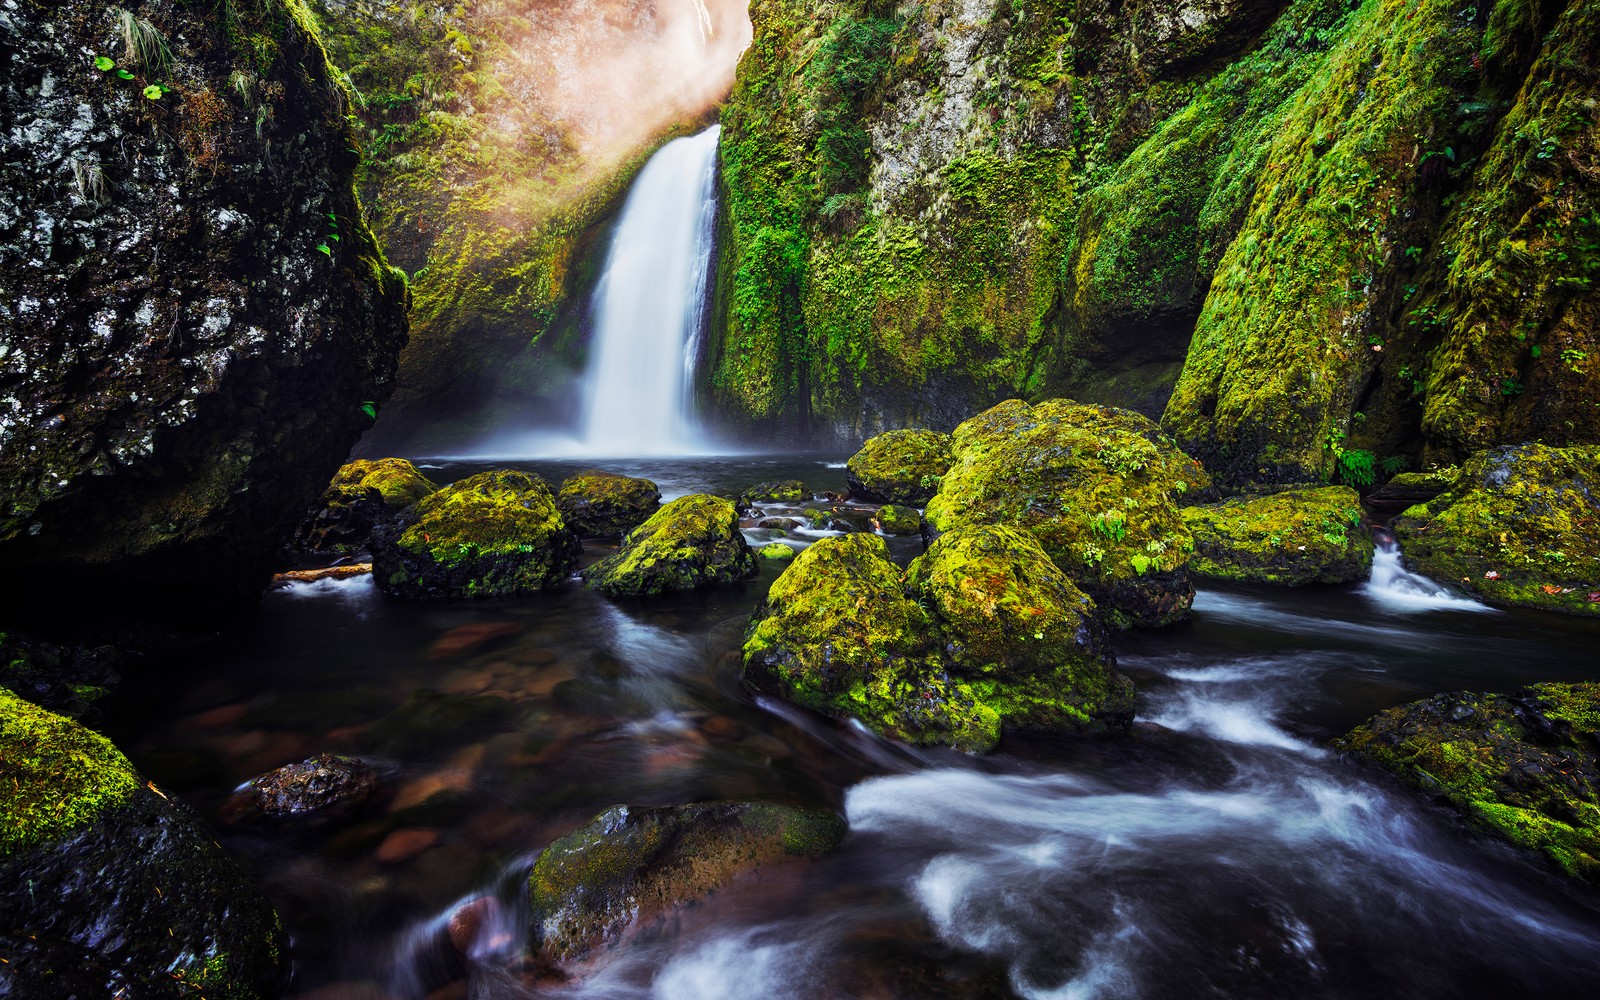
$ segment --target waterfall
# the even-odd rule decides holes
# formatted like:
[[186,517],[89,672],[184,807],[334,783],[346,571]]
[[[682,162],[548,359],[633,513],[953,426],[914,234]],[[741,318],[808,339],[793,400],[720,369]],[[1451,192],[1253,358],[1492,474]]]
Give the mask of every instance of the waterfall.
[[716,154],[720,125],[694,136],[672,141],[655,154],[641,171],[625,202],[593,300],[594,337],[585,381],[581,435],[585,452],[598,456],[631,456],[683,454],[703,450],[704,444],[690,409],[692,381],[701,332],[714,237]]
[[1380,536],[1377,540],[1370,578],[1364,588],[1367,596],[1392,611],[1459,610],[1491,611],[1486,605],[1460,596],[1429,578],[1413,573],[1404,567],[1398,545],[1390,538]]

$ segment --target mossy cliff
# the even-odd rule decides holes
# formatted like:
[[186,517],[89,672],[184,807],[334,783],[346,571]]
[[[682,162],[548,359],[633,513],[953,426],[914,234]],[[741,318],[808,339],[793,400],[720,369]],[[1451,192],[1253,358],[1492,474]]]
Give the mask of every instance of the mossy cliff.
[[[1594,5],[1510,0],[1467,7],[1438,0],[1303,0],[1154,7],[1095,2],[755,2],[751,8],[756,33],[723,116],[724,225],[710,393],[730,425],[781,435],[853,443],[889,426],[947,427],[996,399],[1060,394],[1136,407],[1156,417],[1225,484],[1325,482],[1345,447],[1420,464],[1535,435],[1580,439],[1596,432],[1591,272],[1600,264],[1593,157]],[[1532,399],[1532,372],[1558,392]]]
[[[349,105],[298,2],[258,0],[219,6],[156,1],[117,7],[71,0],[53,5],[23,4],[0,14],[0,40],[8,65],[0,89],[0,496],[0,552],[11,611],[71,586],[75,613],[98,601],[119,612],[149,603],[156,613],[252,599],[264,584],[279,546],[387,397],[406,329],[405,277],[387,266],[367,228],[351,182],[358,160],[346,117]],[[190,599],[170,602],[172,586],[183,586]]]

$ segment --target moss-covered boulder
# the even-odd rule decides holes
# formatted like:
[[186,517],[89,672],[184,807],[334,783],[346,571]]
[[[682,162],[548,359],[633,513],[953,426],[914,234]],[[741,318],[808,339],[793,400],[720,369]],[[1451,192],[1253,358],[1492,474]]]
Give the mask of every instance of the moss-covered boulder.
[[1443,469],[1421,472],[1403,472],[1395,475],[1381,486],[1363,498],[1366,506],[1372,510],[1376,519],[1387,520],[1413,506],[1431,501],[1449,489],[1454,483],[1460,471],[1456,465]]
[[800,480],[772,480],[756,484],[743,491],[736,500],[739,507],[748,508],[764,502],[774,502],[782,504],[799,503],[812,498],[812,491]]
[[597,537],[616,537],[624,535],[649,519],[660,507],[661,496],[655,483],[648,479],[629,477],[598,470],[588,470],[569,477],[562,483],[556,499],[557,506],[570,529],[582,536]]
[[1534,443],[1483,451],[1465,462],[1452,487],[1434,500],[1407,510],[1394,524],[1406,560],[1420,573],[1463,588],[1494,605],[1535,607],[1586,615],[1600,615],[1600,445],[1555,449]]
[[1290,490],[1266,496],[1234,498],[1217,505],[1183,508],[1181,514],[1194,539],[1195,552],[1188,567],[1195,576],[1220,580],[1299,586],[1314,583],[1340,583],[1364,579],[1370,572],[1374,544],[1363,527],[1359,494],[1347,487],[1331,486],[1322,488]]
[[940,478],[951,464],[950,435],[929,430],[909,429],[889,431],[871,438],[847,461],[848,485],[852,499],[891,504],[920,505],[930,499],[938,490]]
[[887,535],[914,535],[921,533],[922,523],[921,513],[916,509],[900,505],[886,504],[877,511],[877,519],[880,530]]
[[947,745],[978,753],[993,749],[1005,729],[1084,733],[1125,728],[1132,716],[1132,685],[1111,669],[1090,600],[1076,590],[1029,536],[1007,528],[983,527],[961,530],[937,544],[905,575],[889,559],[886,543],[875,535],[859,534],[823,539],[802,552],[772,587],[747,630],[743,651],[745,683],[838,718],[854,718],[881,735],[919,745]]
[[545,959],[558,964],[580,961],[670,916],[674,910],[700,902],[718,890],[784,862],[819,856],[836,846],[845,833],[845,823],[827,809],[770,802],[733,801],[701,803],[665,808],[614,807],[599,815],[587,826],[549,845],[536,858],[527,884],[533,917],[531,946]]
[[728,500],[704,494],[696,494],[673,500],[625,538],[618,551],[583,571],[586,585],[612,596],[656,594],[732,584],[757,572],[755,557],[740,530],[737,509]]
[[19,1000],[51,1000],[71,996],[189,996],[173,984],[184,983],[197,996],[254,1000],[279,996],[287,975],[286,942],[276,914],[251,880],[217,847],[210,831],[194,812],[147,781],[106,738],[0,689],[0,886],[0,927],[6,942],[6,962],[0,964],[0,994]]
[[796,557],[797,553],[794,547],[780,542],[771,542],[761,547],[756,553],[759,558],[772,561],[787,561]]
[[303,550],[341,554],[348,554],[364,549],[375,526],[409,508],[438,489],[409,461],[395,457],[373,460],[358,459],[342,466],[323,494],[318,506],[296,530],[295,544]]
[[928,523],[939,532],[976,524],[1006,524],[1027,530],[1038,539],[1046,552],[1095,601],[1110,622],[1119,626],[1157,627],[1185,617],[1194,595],[1187,568],[1194,541],[1176,505],[1184,496],[1211,486],[1205,472],[1143,415],[1116,408],[1053,399],[1033,406],[1011,399],[961,424],[953,434],[954,460],[924,512]]
[[475,598],[503,596],[552,588],[566,580],[576,565],[582,544],[566,526],[545,483],[533,475],[511,470],[483,472],[440,490],[419,501],[399,523],[375,532],[372,541],[374,582],[387,593],[406,598]]
[[1600,686],[1600,682],[1536,684],[1510,694],[1447,693],[1382,712],[1334,744],[1352,757],[1382,766],[1414,788],[1451,806],[1476,828],[1521,847],[1538,852],[1568,874],[1600,885]]

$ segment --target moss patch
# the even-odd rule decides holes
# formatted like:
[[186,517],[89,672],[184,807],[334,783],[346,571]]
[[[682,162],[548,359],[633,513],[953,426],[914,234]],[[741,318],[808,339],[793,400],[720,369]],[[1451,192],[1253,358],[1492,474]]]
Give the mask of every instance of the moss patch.
[[1363,579],[1370,573],[1374,543],[1363,529],[1359,495],[1349,487],[1332,487],[1292,490],[1261,497],[1231,499],[1219,505],[1184,508],[1180,513],[1194,537],[1196,550],[1189,569],[1198,576],[1214,579],[1296,586],[1314,583],[1340,583]]
[[870,438],[847,463],[849,488],[852,498],[891,504],[920,505],[930,499],[938,490],[940,478],[951,464],[950,435],[924,430],[894,430]]
[[584,570],[586,585],[611,595],[644,595],[732,584],[757,572],[755,558],[740,531],[737,511],[731,501],[698,493],[671,501],[625,538],[619,551]]

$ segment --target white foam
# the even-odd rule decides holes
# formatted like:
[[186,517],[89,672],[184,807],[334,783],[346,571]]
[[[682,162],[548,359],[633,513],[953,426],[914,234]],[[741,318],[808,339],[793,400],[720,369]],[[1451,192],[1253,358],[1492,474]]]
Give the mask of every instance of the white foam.
[[1363,593],[1386,610],[1404,613],[1441,610],[1491,612],[1495,609],[1455,593],[1434,581],[1404,568],[1399,547],[1391,543],[1380,543],[1375,552],[1370,578],[1363,588]]

